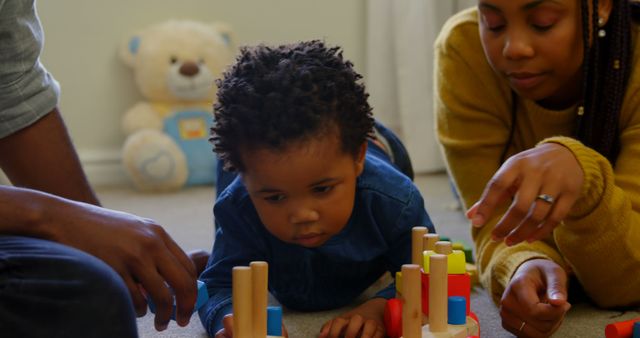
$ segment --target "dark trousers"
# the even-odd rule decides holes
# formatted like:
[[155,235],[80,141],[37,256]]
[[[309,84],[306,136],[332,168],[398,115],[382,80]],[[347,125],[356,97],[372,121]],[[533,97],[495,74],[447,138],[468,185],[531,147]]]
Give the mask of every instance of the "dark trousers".
[[120,276],[104,262],[90,255],[76,249],[49,241],[31,238],[14,236],[0,236],[0,337],[22,338],[37,337],[55,338],[94,337],[124,338],[137,337],[136,316],[129,292]]
[[[414,180],[414,173],[410,157],[404,145],[396,134],[376,120],[374,127],[379,134],[385,139],[390,149],[389,150],[393,155],[393,161],[389,160],[393,166],[412,180]],[[369,147],[376,144],[369,141]],[[376,145],[375,149],[380,149]]]

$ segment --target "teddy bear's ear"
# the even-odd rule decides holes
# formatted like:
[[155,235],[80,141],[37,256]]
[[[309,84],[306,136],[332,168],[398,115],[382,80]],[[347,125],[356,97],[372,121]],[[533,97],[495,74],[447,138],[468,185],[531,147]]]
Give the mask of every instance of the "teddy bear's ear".
[[226,23],[220,22],[215,22],[210,25],[217,31],[218,31],[221,36],[223,40],[226,44],[228,48],[232,49],[235,44],[235,37],[232,29],[231,26]]
[[134,34],[123,41],[120,46],[119,55],[122,61],[127,65],[131,67],[134,63],[134,60],[139,50],[141,41],[142,39],[140,34]]

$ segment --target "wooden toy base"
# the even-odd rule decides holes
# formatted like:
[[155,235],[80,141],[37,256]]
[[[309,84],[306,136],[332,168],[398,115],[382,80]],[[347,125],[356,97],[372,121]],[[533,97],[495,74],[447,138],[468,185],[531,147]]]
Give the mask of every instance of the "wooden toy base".
[[441,332],[431,332],[428,324],[422,327],[422,338],[463,338],[474,337],[479,336],[479,327],[477,322],[471,317],[467,315],[467,321],[465,325],[448,325],[448,330]]

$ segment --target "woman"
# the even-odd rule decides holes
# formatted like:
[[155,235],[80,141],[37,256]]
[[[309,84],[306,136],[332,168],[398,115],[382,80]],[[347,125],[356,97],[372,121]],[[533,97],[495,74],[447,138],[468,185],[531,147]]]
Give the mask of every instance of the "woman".
[[635,3],[625,0],[479,0],[477,8],[466,10],[451,18],[444,27],[436,43],[436,106],[438,135],[448,166],[472,223],[482,281],[500,305],[503,327],[518,336],[545,337],[556,331],[569,308],[567,289],[568,279],[575,277],[593,301],[601,307],[629,306],[640,303],[640,205],[640,79],[640,70],[633,66],[640,60],[640,46],[637,41],[638,29],[631,16],[636,13]]

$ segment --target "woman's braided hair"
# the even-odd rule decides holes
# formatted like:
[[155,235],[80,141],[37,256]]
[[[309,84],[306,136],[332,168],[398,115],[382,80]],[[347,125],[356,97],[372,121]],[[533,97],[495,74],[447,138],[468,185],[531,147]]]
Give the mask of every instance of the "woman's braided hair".
[[[581,0],[584,52],[583,81],[581,110],[578,116],[575,134],[578,139],[604,156],[614,165],[620,149],[618,121],[631,68],[631,5],[629,0],[613,0],[613,5],[609,19],[604,27],[599,27],[606,30],[606,37],[599,37],[597,32],[599,28],[598,19],[598,0]],[[589,1],[594,10],[589,13]]]

